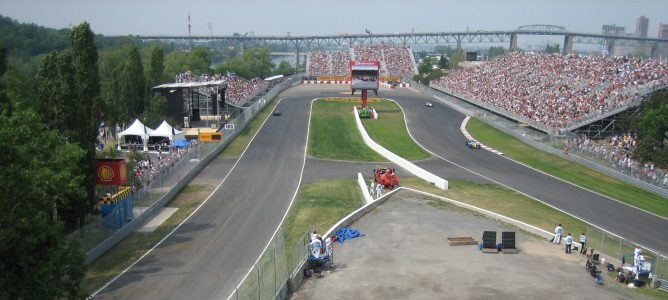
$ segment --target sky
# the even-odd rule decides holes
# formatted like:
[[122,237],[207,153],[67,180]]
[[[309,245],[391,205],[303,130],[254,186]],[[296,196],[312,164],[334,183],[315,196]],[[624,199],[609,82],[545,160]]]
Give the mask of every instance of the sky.
[[364,33],[366,28],[375,33],[421,32],[495,30],[512,30],[522,25],[547,24],[564,26],[570,31],[592,33],[600,33],[602,24],[614,24],[625,26],[627,32],[634,32],[636,19],[643,15],[649,18],[649,37],[657,37],[659,23],[668,23],[668,0],[515,0],[511,1],[491,0],[407,0],[403,1],[353,0],[241,0],[179,0],[0,0],[0,14],[20,21],[55,28],[69,27],[87,20],[95,33],[107,35],[188,35],[188,17],[190,13],[193,35],[230,35],[234,33],[262,35],[307,35],[352,33]]

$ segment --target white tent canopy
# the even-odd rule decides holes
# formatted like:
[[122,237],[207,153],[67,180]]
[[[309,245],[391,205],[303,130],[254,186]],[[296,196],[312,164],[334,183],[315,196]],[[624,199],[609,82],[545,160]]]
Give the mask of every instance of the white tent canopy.
[[164,137],[169,138],[170,142],[172,142],[185,139],[185,136],[183,132],[175,129],[165,121],[163,121],[160,125],[159,127],[152,131],[149,135],[149,137]]
[[119,133],[118,134],[118,141],[117,145],[119,150],[121,149],[121,145],[127,145],[127,141],[126,136],[137,136],[141,138],[143,145],[144,151],[148,151],[147,150],[146,144],[150,133],[153,132],[153,129],[146,127],[140,120],[136,119],[131,126],[130,126],[125,130]]

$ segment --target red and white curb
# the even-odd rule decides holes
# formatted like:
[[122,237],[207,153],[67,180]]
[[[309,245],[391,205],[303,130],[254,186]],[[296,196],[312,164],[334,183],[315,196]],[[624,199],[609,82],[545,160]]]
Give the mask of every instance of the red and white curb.
[[[460,126],[460,129],[463,135],[469,140],[474,140],[474,138],[470,135],[466,129],[466,126],[470,118],[470,116],[466,116],[466,117],[463,121]],[[489,151],[496,154],[500,155],[504,155],[503,153],[499,151],[485,145],[479,142],[478,143],[480,144],[481,148]]]

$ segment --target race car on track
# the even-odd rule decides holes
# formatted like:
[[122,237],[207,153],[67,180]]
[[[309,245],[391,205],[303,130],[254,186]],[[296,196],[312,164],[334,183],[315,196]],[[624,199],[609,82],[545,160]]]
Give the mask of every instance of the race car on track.
[[469,140],[466,142],[466,146],[472,149],[479,149],[481,148],[480,143],[474,140]]
[[425,102],[425,106],[428,107],[433,107],[433,105],[430,101],[426,101],[428,102]]
[[280,116],[282,115],[281,111],[277,110],[274,110],[273,113],[274,116]]

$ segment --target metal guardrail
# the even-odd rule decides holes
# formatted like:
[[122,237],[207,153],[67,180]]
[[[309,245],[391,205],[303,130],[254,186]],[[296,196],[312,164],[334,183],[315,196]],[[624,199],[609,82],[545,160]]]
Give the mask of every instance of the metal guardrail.
[[[596,170],[607,175],[618,179],[635,186],[668,198],[668,190],[651,184],[592,161],[572,154],[565,155],[561,149],[557,149],[551,146],[535,140],[528,137],[522,133],[501,125],[485,116],[478,116],[480,120],[498,129],[519,139],[533,147],[544,151],[576,162],[580,164]],[[460,103],[456,103],[452,101],[448,101],[448,96],[464,102],[469,102],[473,105],[478,106],[476,102],[471,102],[467,99],[464,99],[454,95],[446,93],[439,89],[432,88],[429,95],[465,114],[473,116],[477,115],[476,111],[462,107]],[[413,85],[425,93],[425,86],[414,81]],[[487,110],[491,113],[498,113],[493,110]],[[514,118],[501,114],[504,117],[512,119]],[[486,109],[485,105],[479,107]]]
[[[91,236],[101,236],[105,238],[91,248],[86,250],[86,263],[90,263],[103,254],[140,227],[158,213],[160,209],[172,200],[183,187],[187,184],[237,136],[255,117],[259,111],[281,92],[300,81],[302,74],[297,74],[290,77],[282,83],[278,84],[265,94],[257,94],[251,105],[245,108],[231,120],[229,124],[234,124],[234,129],[224,130],[222,133],[223,143],[201,143],[201,153],[194,153],[182,158],[176,165],[163,173],[148,186],[136,193],[141,196],[135,201],[145,201],[149,207],[137,217],[116,231],[95,229],[102,233]],[[73,236],[81,239],[90,236],[85,229],[83,233],[73,234]],[[158,199],[153,201],[153,197]]]

